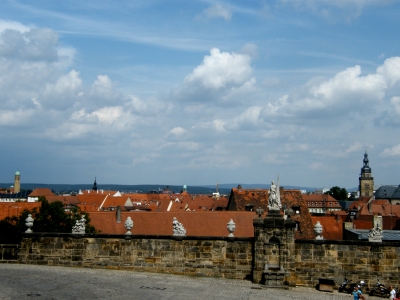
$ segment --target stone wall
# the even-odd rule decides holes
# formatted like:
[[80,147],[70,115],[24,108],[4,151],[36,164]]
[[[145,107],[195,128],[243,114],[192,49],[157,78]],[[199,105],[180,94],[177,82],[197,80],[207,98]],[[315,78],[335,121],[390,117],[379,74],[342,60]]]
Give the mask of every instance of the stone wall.
[[253,238],[201,237],[187,237],[180,240],[170,236],[134,236],[130,239],[116,235],[84,235],[80,238],[70,234],[42,234],[34,233],[28,238],[23,239],[17,258],[20,263],[90,267],[91,268],[106,268],[190,275],[246,279],[265,284],[273,282],[278,283],[281,271],[285,285],[301,285],[313,287],[317,285],[320,279],[333,279],[339,286],[345,277],[353,281],[364,280],[368,287],[373,287],[378,277],[383,284],[400,286],[400,242],[392,242],[374,243],[358,241],[296,240],[291,246],[283,240],[281,249],[277,248],[276,254],[280,253],[282,263],[279,270],[268,270],[263,267],[272,266],[278,261],[268,261],[275,246],[271,241],[265,243],[256,242]]
[[360,280],[364,280],[369,288],[375,286],[378,277],[381,282],[387,285],[391,284],[397,286],[400,284],[400,242],[395,242],[373,243],[361,241],[322,241],[311,240],[307,241],[295,241],[295,272],[297,285],[314,286],[318,284],[319,278],[327,278],[332,279],[339,285],[345,277],[355,282]]
[[18,249],[19,245],[17,244],[0,244],[0,263],[13,262],[15,262],[17,259],[18,253]]
[[19,256],[19,263],[91,267],[96,268],[107,268],[153,272],[220,277],[242,279],[251,279],[252,265],[252,239],[231,239],[224,237],[218,238],[210,237],[184,238],[180,240],[169,236],[162,237],[158,236],[148,236],[144,237],[136,236],[127,239],[123,236],[94,236],[86,235],[79,237],[69,234],[61,234],[57,236],[49,234],[34,234],[28,238],[23,239]]

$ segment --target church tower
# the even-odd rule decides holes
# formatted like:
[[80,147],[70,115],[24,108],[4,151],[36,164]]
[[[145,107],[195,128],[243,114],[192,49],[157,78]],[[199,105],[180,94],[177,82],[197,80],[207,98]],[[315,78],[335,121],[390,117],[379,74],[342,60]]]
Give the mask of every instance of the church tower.
[[14,183],[14,193],[19,193],[20,191],[20,173],[18,170],[15,174]]
[[98,189],[96,180],[96,176],[95,179],[92,189],[93,191],[97,191]]
[[365,151],[363,162],[363,166],[361,169],[361,173],[359,179],[359,190],[360,196],[368,196],[372,197],[373,195],[374,180],[373,180],[371,168],[369,166],[369,161],[367,151]]

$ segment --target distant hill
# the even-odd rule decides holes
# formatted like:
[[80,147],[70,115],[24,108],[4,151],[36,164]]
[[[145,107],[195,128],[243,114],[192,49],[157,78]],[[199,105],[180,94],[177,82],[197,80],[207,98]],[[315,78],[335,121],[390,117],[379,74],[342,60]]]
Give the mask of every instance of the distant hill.
[[[114,190],[122,192],[136,192],[141,193],[154,192],[158,192],[167,187],[175,193],[180,193],[183,188],[182,186],[170,185],[134,185],[101,184],[100,184],[98,184],[98,189],[109,190]],[[59,194],[77,192],[80,190],[91,190],[94,184],[48,184],[26,183],[21,185],[21,189],[26,190],[33,190],[37,188],[48,188]],[[187,191],[191,194],[213,194],[216,190],[216,185],[205,185],[203,186],[187,186]],[[220,194],[228,195],[232,188],[236,188],[239,184],[218,184],[218,190]],[[247,189],[269,189],[271,184],[241,184],[242,188]],[[305,190],[308,192],[312,192],[319,188],[312,187],[290,186],[283,185],[284,189]],[[0,183],[0,188],[9,188],[14,183]],[[349,192],[356,190],[358,188],[353,188],[346,190]]]
[[[244,189],[268,189],[270,188],[270,184],[240,184]],[[287,189],[287,190],[291,189],[298,190],[305,190],[308,192],[312,192],[319,188],[312,187],[308,187],[292,186],[280,185]],[[219,184],[218,188],[221,189],[229,189],[236,188],[239,184]],[[205,187],[212,188],[212,186],[215,190],[215,184],[214,186],[210,185],[206,185]]]
[[[106,184],[98,184],[98,189],[109,190],[113,190],[127,193],[128,192],[133,192],[142,193],[153,192],[157,193],[167,187],[175,193],[179,193],[183,190],[183,186],[167,185],[128,185]],[[75,192],[77,193],[80,190],[91,190],[94,184],[44,184],[30,183],[26,183],[21,185],[21,189],[26,190],[33,190],[37,188],[48,188],[54,192],[60,194]],[[191,194],[211,194],[216,191],[215,186],[208,187],[200,186],[187,186],[187,191]],[[231,189],[227,188],[220,188],[219,190],[220,194],[229,194]],[[7,188],[14,184],[11,183],[0,183],[0,188]]]

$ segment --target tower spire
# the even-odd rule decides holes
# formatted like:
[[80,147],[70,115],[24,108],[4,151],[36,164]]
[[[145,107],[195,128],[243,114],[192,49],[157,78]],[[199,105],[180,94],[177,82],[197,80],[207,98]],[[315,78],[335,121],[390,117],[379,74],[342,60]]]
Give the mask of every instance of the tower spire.
[[95,191],[99,190],[98,189],[97,186],[96,177],[95,175],[95,179],[92,190]]

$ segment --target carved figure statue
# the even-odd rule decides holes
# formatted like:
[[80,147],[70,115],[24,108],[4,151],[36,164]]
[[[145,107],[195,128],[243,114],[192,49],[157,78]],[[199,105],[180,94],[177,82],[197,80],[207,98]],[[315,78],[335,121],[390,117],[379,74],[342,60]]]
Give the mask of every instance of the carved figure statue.
[[383,232],[382,234],[382,229],[380,227],[378,222],[377,221],[376,227],[371,229],[368,237],[370,242],[382,242]]
[[236,225],[232,219],[227,223],[227,228],[230,233],[228,236],[229,237],[234,237],[233,232],[235,231],[236,227]]
[[180,222],[174,216],[173,221],[173,236],[186,236],[186,230]]
[[72,233],[77,234],[85,234],[85,217],[82,215],[81,219],[76,220],[76,224],[72,227]]
[[319,221],[318,220],[314,227],[314,231],[316,235],[316,240],[322,240],[324,239],[322,235],[323,230],[323,226],[321,225]]
[[271,210],[280,210],[281,206],[280,197],[278,194],[278,191],[274,181],[271,181],[271,184],[269,192],[268,204],[268,208]]

